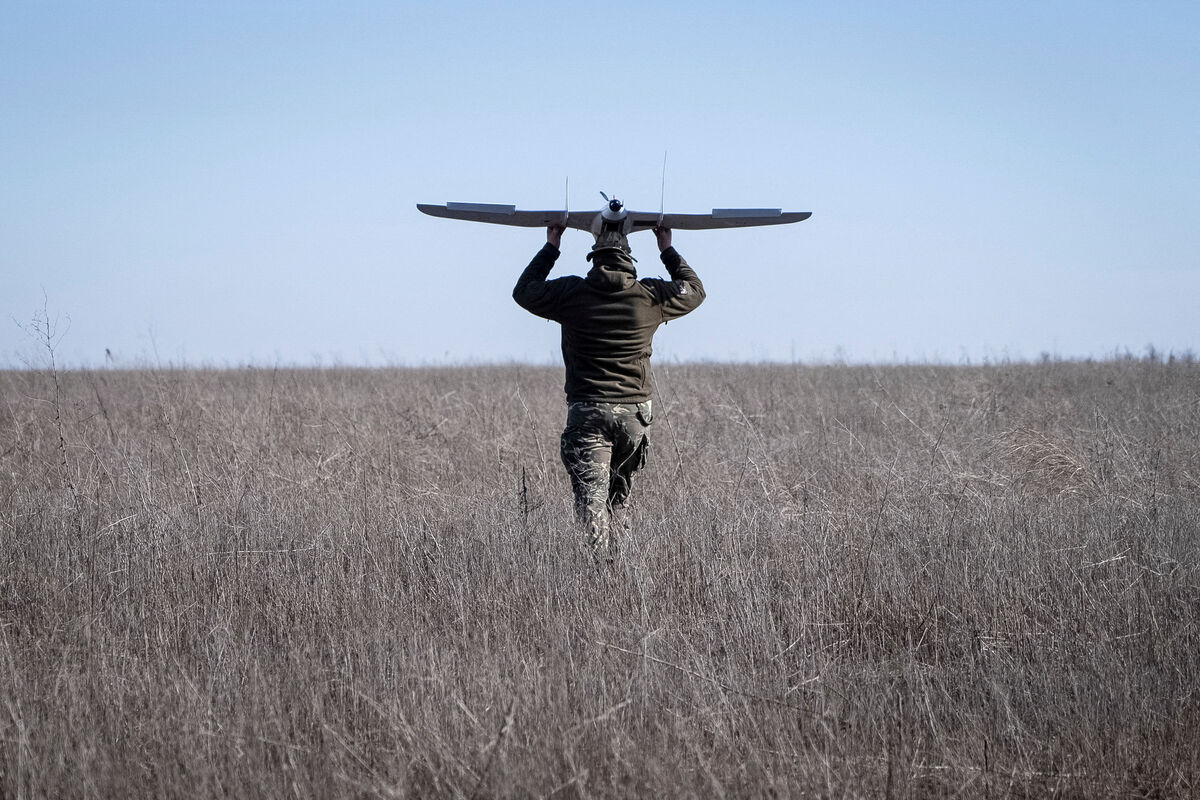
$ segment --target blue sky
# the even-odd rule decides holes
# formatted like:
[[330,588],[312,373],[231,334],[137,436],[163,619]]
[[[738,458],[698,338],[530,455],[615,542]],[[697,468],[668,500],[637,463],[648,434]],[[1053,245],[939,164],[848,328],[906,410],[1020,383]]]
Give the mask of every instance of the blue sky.
[[[1200,348],[1200,7],[1193,3],[770,3],[440,4],[153,2],[7,2],[0,39],[0,366],[36,361],[39,347],[25,329],[45,308],[58,325],[57,358],[68,364],[103,364],[105,347],[125,364],[410,364],[557,359],[558,330],[512,303],[511,284],[543,240],[539,231],[438,220],[417,213],[415,202],[476,201],[559,208],[569,176],[572,208],[598,207],[602,189],[636,209],[657,210],[664,150],[667,210],[700,213],[719,206],[773,206],[814,212],[809,221],[779,228],[677,233],[676,245],[704,279],[710,298],[694,315],[659,331],[655,353],[666,359],[909,361],[1093,356]],[[590,236],[571,231],[554,274],[583,273]],[[649,233],[631,239],[644,274],[662,274]]]

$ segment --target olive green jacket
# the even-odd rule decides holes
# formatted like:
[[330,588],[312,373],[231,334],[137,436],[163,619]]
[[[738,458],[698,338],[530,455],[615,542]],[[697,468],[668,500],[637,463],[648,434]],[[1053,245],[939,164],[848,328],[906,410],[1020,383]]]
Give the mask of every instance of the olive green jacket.
[[639,281],[631,258],[621,250],[598,250],[588,255],[594,265],[586,277],[569,276],[545,280],[560,253],[555,246],[547,244],[537,253],[521,275],[513,292],[514,300],[528,311],[561,324],[562,351],[566,372],[565,390],[568,402],[588,400],[617,403],[639,403],[651,398],[649,367],[652,337],[659,325],[693,311],[706,296],[701,281],[673,247],[662,252],[661,258],[672,279],[644,278]]

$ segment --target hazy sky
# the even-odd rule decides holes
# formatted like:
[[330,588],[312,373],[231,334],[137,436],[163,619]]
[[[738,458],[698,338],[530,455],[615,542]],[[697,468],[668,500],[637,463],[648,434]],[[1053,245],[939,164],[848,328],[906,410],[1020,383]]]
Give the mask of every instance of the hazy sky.
[[[58,325],[57,357],[69,363],[159,361],[197,365],[442,363],[558,359],[558,328],[521,311],[509,297],[515,278],[544,239],[541,231],[432,219],[414,210],[417,202],[475,201],[557,209],[569,176],[572,208],[598,208],[602,189],[639,210],[657,210],[664,149],[668,211],[699,212],[726,206],[773,206],[814,212],[808,222],[775,228],[676,233],[676,245],[703,278],[710,298],[696,313],[659,331],[655,351],[662,358],[887,361],[1103,356],[1118,351],[1200,349],[1200,5],[1194,2],[668,3],[485,3],[9,2],[0,24],[0,366],[37,357],[38,345],[23,329],[45,307]],[[556,274],[583,273],[590,235],[568,230]],[[643,274],[662,274],[650,233],[631,238]]]

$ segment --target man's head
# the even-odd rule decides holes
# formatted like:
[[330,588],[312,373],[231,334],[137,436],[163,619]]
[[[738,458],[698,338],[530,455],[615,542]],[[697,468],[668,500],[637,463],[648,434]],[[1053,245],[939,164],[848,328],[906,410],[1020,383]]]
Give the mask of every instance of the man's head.
[[596,267],[609,268],[615,268],[636,275],[635,259],[630,253],[627,247],[612,246],[602,247],[597,245],[587,254],[586,259],[592,262]]

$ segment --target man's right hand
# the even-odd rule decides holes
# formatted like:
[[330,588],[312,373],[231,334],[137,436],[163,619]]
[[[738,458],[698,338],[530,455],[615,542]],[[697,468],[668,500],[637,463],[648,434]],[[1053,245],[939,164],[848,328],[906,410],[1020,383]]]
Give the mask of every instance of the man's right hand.
[[551,225],[547,227],[547,232],[546,236],[547,242],[556,248],[560,248],[562,235],[565,230],[565,226],[559,225]]
[[672,246],[672,233],[671,229],[663,227],[655,227],[654,230],[660,252],[664,251]]

